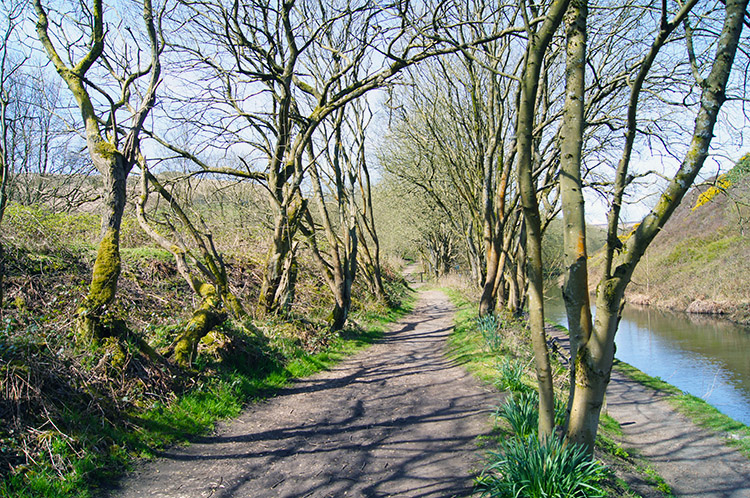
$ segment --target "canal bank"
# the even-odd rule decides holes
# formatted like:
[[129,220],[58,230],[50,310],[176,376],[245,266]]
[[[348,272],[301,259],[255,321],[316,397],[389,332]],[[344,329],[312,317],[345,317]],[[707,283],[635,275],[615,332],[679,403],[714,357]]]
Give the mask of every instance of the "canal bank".
[[[663,311],[652,308],[626,305],[615,340],[616,346],[616,358],[635,367],[653,377],[658,377],[681,390],[707,402],[728,416],[746,425],[750,425],[750,361],[747,353],[750,349],[750,328],[727,321],[705,316]],[[549,288],[546,294],[545,315],[549,321],[565,326],[567,322],[564,305],[558,288]]]
[[[750,498],[750,482],[746,479],[750,472],[750,460],[737,449],[727,445],[726,435],[697,426],[668,402],[668,393],[652,389],[616,370],[612,374],[607,391],[606,412],[620,423],[622,434],[618,441],[627,452],[640,456],[647,460],[670,487],[673,495],[682,498],[712,497],[721,498]],[[566,347],[568,335],[563,330],[549,328],[548,333]]]

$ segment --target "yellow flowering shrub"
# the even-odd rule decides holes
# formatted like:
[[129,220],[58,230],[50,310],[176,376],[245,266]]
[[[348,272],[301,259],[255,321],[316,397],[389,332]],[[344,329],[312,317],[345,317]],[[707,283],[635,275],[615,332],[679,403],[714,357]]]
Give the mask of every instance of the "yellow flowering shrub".
[[695,205],[692,209],[693,211],[714,199],[719,193],[726,192],[730,186],[734,184],[739,180],[750,173],[750,153],[747,153],[740,159],[730,171],[718,177],[714,185],[701,194],[698,198]]

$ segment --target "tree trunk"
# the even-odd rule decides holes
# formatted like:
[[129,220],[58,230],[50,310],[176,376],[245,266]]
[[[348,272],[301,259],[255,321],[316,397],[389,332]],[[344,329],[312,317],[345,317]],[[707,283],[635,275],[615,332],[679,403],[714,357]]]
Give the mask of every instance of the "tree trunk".
[[289,312],[293,305],[295,298],[295,294],[298,271],[298,267],[296,255],[298,244],[295,240],[292,246],[284,261],[283,269],[279,285],[274,298],[274,302],[277,303],[279,311]]
[[201,295],[202,299],[201,306],[195,310],[191,318],[184,327],[183,331],[175,341],[173,354],[177,364],[183,367],[190,367],[197,354],[197,347],[200,340],[208,334],[213,328],[227,320],[227,314],[222,310],[220,298],[214,286],[209,284],[202,284],[201,289]]
[[[266,258],[265,269],[260,294],[260,303],[266,313],[276,311],[280,308],[281,303],[278,299],[283,297],[284,293],[278,291],[285,274],[284,269],[293,248],[293,241],[302,219],[307,214],[307,201],[296,195],[291,202],[291,208],[274,204],[277,208],[274,218],[274,230],[271,244]],[[294,281],[287,281],[287,283],[294,283]]]
[[81,344],[88,344],[110,334],[111,330],[105,316],[116,295],[117,285],[121,269],[120,244],[120,228],[126,201],[126,179],[130,168],[122,155],[110,144],[97,136],[88,140],[89,153],[97,169],[102,172],[104,183],[104,204],[102,216],[102,237],[98,248],[88,293],[78,308],[77,339]]
[[[613,272],[607,271],[598,285],[596,303],[596,317],[591,338],[588,342],[580,344],[575,360],[576,366],[576,383],[567,435],[570,441],[582,444],[592,452],[601,410],[611,371],[614,354],[614,340],[624,302],[623,296],[635,268],[646,249],[677,207],[697,176],[706,159],[719,111],[726,97],[725,91],[738,45],[748,0],[728,0],[723,28],[716,45],[716,53],[710,74],[705,80],[690,146],[679,169],[650,213],[645,216],[635,231],[628,239]],[[609,257],[614,261],[614,247],[608,244]],[[623,177],[628,173],[619,168],[617,177]],[[676,20],[666,26],[672,28],[681,21]]]
[[[567,49],[566,82],[566,98],[563,110],[563,122],[561,126],[561,163],[560,186],[562,202],[565,269],[562,293],[566,309],[570,341],[570,357],[575,359],[579,344],[588,342],[592,329],[592,322],[589,299],[586,242],[586,230],[581,175],[581,150],[583,141],[586,45],[587,31],[586,25],[588,9],[587,0],[572,3],[566,15]],[[571,409],[576,385],[576,361],[570,363],[570,390],[568,404],[568,415]]]
[[287,216],[282,212],[275,214],[274,225],[274,230],[271,246],[266,257],[265,268],[260,294],[260,305],[268,312],[275,310],[277,303],[275,299],[280,284],[282,279],[284,262],[291,247]]
[[479,310],[480,317],[494,312],[496,304],[496,281],[501,272],[501,262],[502,244],[499,236],[494,236],[489,245],[486,257],[487,264],[486,275],[480,299]]
[[370,252],[364,233],[358,224],[358,235],[364,263],[363,267],[373,293],[378,300],[382,302],[388,302],[388,297],[383,284],[382,277],[382,273],[380,265],[380,251],[378,237],[373,238],[374,254]]
[[529,323],[535,359],[539,396],[539,438],[542,440],[552,435],[554,430],[554,401],[553,382],[544,326],[543,291],[543,266],[541,248],[542,236],[536,186],[533,176],[533,132],[535,120],[537,92],[542,65],[548,44],[561,22],[569,0],[555,0],[550,6],[544,22],[536,33],[532,27],[528,27],[529,37],[524,72],[521,82],[521,96],[518,114],[517,130],[518,180],[526,230],[526,242],[529,309]]
[[1,240],[0,243],[0,311],[2,310],[4,302],[4,287],[5,265],[5,256],[4,247]]

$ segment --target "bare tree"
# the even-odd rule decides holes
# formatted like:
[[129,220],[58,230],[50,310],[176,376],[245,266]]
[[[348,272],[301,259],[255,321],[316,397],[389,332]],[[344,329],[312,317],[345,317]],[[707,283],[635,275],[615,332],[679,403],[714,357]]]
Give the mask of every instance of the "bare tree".
[[570,312],[581,326],[576,334],[577,348],[574,362],[576,370],[567,435],[569,440],[583,444],[592,451],[605,390],[609,380],[614,353],[614,339],[622,310],[624,292],[643,253],[670,216],[694,181],[706,159],[720,110],[726,98],[726,91],[746,14],[747,0],[725,2],[723,27],[716,38],[716,52],[712,59],[706,62],[710,67],[710,74],[697,80],[701,93],[690,144],[676,173],[662,192],[657,204],[624,243],[618,237],[619,218],[625,189],[634,180],[629,171],[629,163],[638,126],[637,113],[640,91],[654,61],[674,30],[685,20],[696,2],[686,2],[670,20],[665,3],[662,7],[660,25],[651,49],[639,65],[637,75],[632,85],[627,117],[626,139],[612,189],[604,274],[597,287],[596,308],[596,319],[589,332],[587,325],[591,320],[584,315],[589,312],[581,308],[581,286],[568,286],[566,296]]
[[[143,42],[149,47],[132,46],[124,39],[120,39],[105,50],[107,34],[113,33],[105,25],[105,15],[102,0],[94,0],[67,13],[59,12],[59,19],[51,28],[49,14],[41,0],[33,0],[37,17],[36,32],[49,60],[70,91],[80,111],[90,158],[103,179],[102,237],[98,249],[89,291],[78,310],[78,340],[86,343],[113,332],[104,320],[108,307],[114,302],[121,265],[119,245],[121,221],[126,202],[126,180],[136,160],[141,129],[154,104],[161,70],[159,57],[163,47],[158,29],[161,12],[153,8],[151,0],[143,0],[142,17],[145,34]],[[135,83],[144,77],[148,80],[137,104],[131,102],[137,92]],[[105,98],[102,103],[92,98],[92,92]],[[142,52],[148,53],[145,65],[141,61]],[[119,118],[121,112],[129,117],[124,120]]]
[[[179,48],[195,62],[191,70],[208,69],[201,84],[210,88],[211,95],[206,96],[202,89],[196,89],[195,102],[210,99],[216,103],[218,118],[199,126],[206,136],[225,137],[205,148],[208,154],[214,146],[233,151],[231,157],[247,177],[251,176],[265,187],[274,219],[260,298],[262,307],[269,311],[278,308],[278,288],[284,277],[284,268],[293,267],[288,263],[303,206],[299,190],[306,175],[303,156],[321,123],[344,105],[383,85],[404,69],[430,57],[454,51],[479,41],[449,43],[439,35],[455,17],[452,2],[431,5],[366,3],[355,6],[348,2],[315,3],[293,2],[251,2],[226,5],[220,2],[206,2],[190,5],[190,19],[203,19],[192,24],[192,32]],[[190,39],[212,40],[198,47]]]
[[[190,366],[196,355],[198,342],[216,326],[224,322],[229,314],[239,319],[245,318],[246,313],[241,303],[230,287],[223,258],[216,249],[211,234],[206,230],[200,230],[179,201],[148,168],[144,157],[140,154],[139,161],[141,171],[140,194],[136,211],[139,224],[147,234],[165,250],[173,255],[178,271],[196,295],[200,297],[201,303],[183,327],[171,348],[175,360],[182,366]],[[169,220],[161,224],[163,229],[157,228],[155,221],[150,220],[146,210],[151,186],[168,206],[168,212],[176,218],[176,223]],[[182,229],[178,229],[177,222]]]

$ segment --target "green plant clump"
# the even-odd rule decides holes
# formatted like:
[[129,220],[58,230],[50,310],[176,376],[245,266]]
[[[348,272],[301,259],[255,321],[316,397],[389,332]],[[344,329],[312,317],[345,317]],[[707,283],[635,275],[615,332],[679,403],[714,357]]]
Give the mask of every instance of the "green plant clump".
[[495,498],[513,497],[540,498],[562,497],[571,498],[592,498],[605,496],[601,483],[609,477],[609,472],[602,464],[591,459],[581,447],[573,444],[565,444],[555,437],[540,442],[536,436],[532,435],[524,439],[511,438],[503,444],[500,452],[491,453],[491,463],[479,480],[478,486],[484,496]]
[[502,337],[500,333],[501,327],[501,322],[495,314],[486,314],[477,318],[477,327],[481,333],[485,344],[489,351],[500,351],[502,344]]
[[506,357],[497,366],[500,377],[497,382],[497,386],[502,390],[507,390],[513,392],[527,392],[532,389],[524,382],[525,372],[524,364],[517,360],[511,360]]
[[537,434],[538,418],[538,409],[537,411],[538,397],[532,392],[525,392],[523,393],[517,393],[510,397],[501,407],[496,410],[496,416],[507,421],[518,438],[524,439]]

